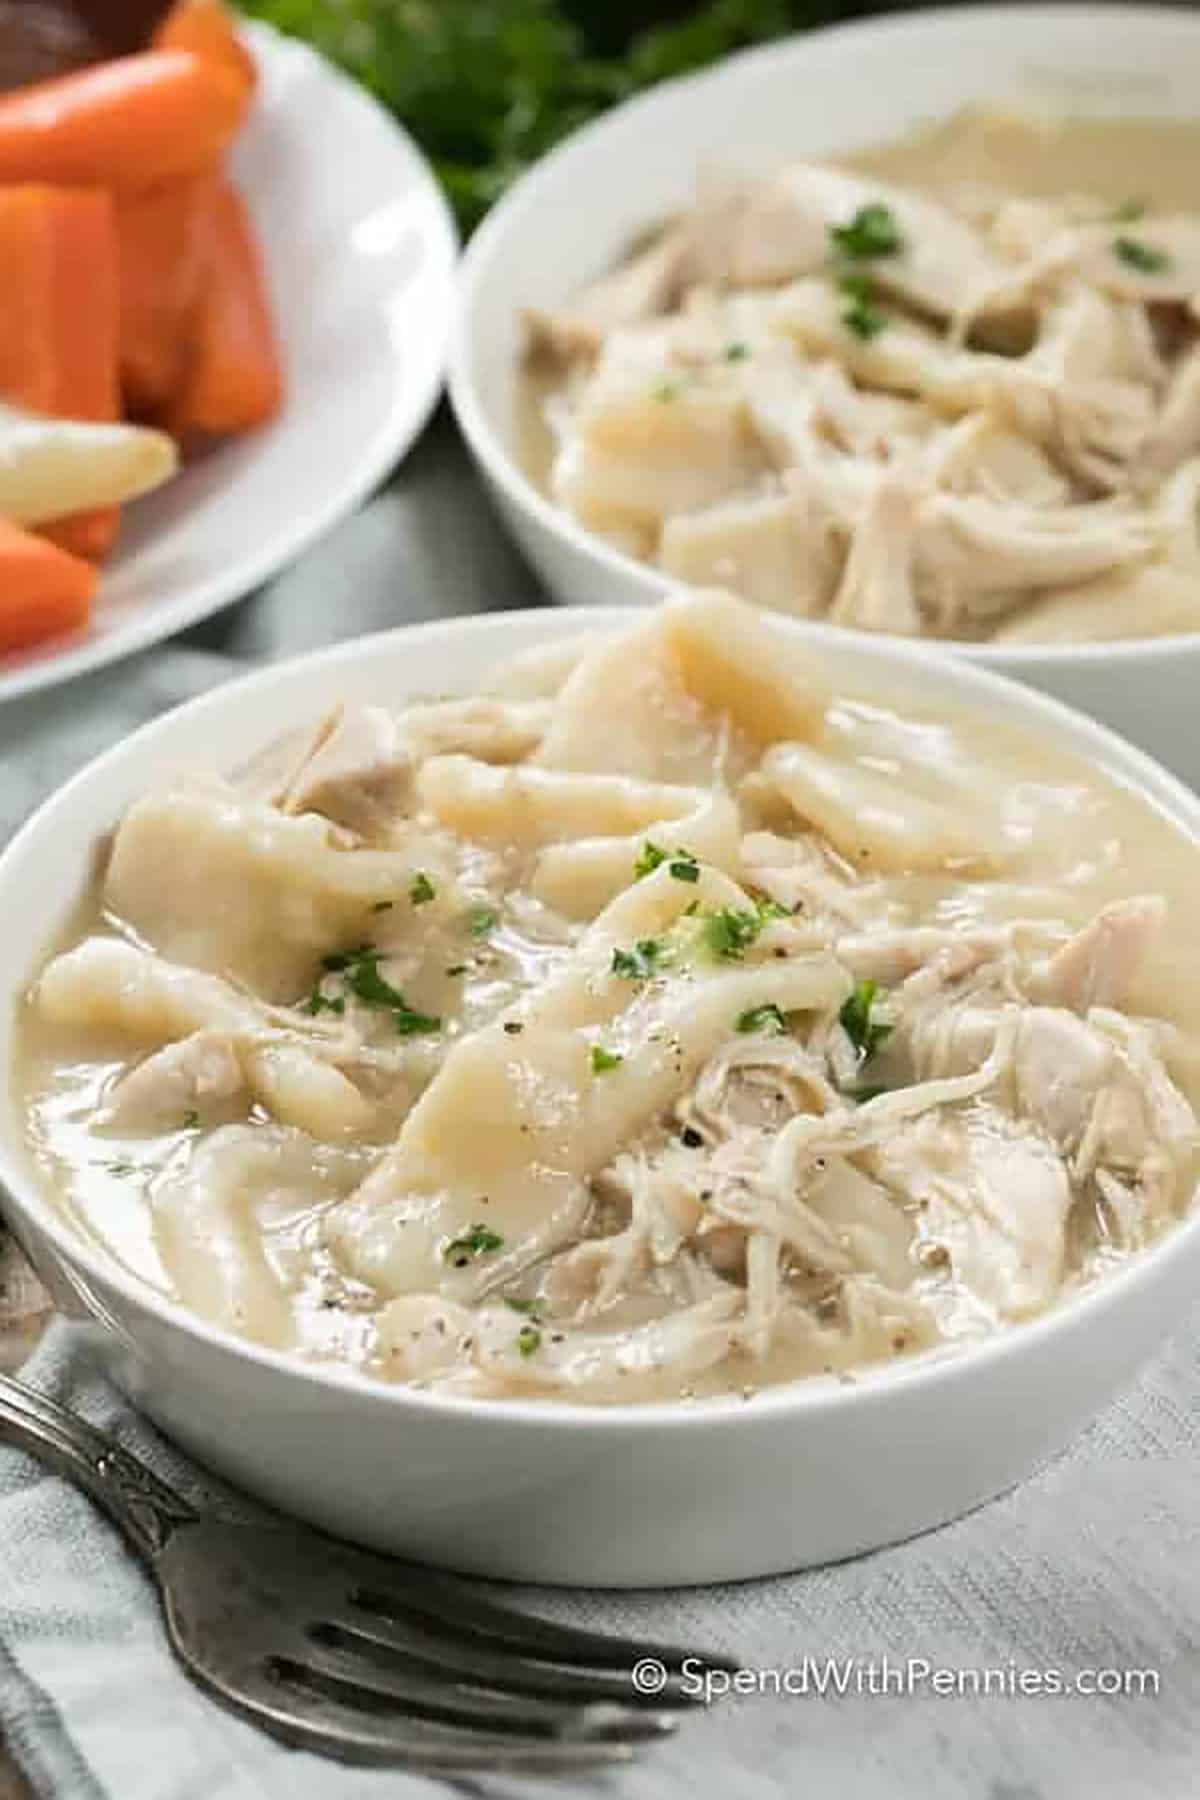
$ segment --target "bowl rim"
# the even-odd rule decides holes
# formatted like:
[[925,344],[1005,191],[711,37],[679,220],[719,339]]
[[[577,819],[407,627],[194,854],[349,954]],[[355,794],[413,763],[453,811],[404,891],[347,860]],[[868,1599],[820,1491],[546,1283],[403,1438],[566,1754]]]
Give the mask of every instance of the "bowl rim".
[[[1016,20],[1031,33],[1070,21],[1072,27],[1167,27],[1193,38],[1200,53],[1200,14],[1169,4],[1108,0],[1087,7],[1057,0],[1014,7],[993,3],[919,7],[900,16],[878,15],[832,24],[733,53],[709,68],[663,81],[582,125],[528,169],[490,212],[466,245],[456,273],[457,300],[446,360],[446,392],[459,428],[484,475],[516,512],[612,577],[650,604],[685,585],[602,541],[542,494],[525,472],[490,417],[473,375],[477,337],[470,327],[494,260],[511,225],[538,207],[545,187],[600,146],[611,130],[644,115],[648,118],[684,90],[696,92],[770,63],[799,61],[831,44],[923,38],[942,29],[1011,28]],[[1137,664],[1200,649],[1200,628],[1193,632],[1142,638],[1010,646],[966,643],[934,637],[919,640],[938,652],[1017,675],[1040,664],[1061,668]],[[882,635],[812,619],[843,641]]]
[[[849,1381],[830,1375],[803,1376],[757,1389],[750,1400],[733,1392],[696,1399],[606,1404],[544,1398],[474,1398],[395,1384],[345,1365],[317,1362],[255,1343],[213,1324],[135,1274],[70,1218],[33,1166],[20,1137],[21,1109],[11,1108],[12,1136],[0,1112],[0,1214],[5,1210],[50,1245],[59,1261],[84,1272],[90,1284],[117,1291],[126,1307],[205,1350],[336,1393],[417,1412],[448,1426],[471,1419],[516,1427],[587,1429],[591,1434],[752,1427],[765,1420],[890,1403],[893,1395],[924,1386],[948,1388],[973,1379],[972,1372],[1038,1350],[1045,1340],[1097,1322],[1147,1286],[1166,1265],[1200,1252],[1200,1198],[1149,1246],[1039,1314],[977,1343],[943,1344],[890,1363],[854,1369]],[[314,671],[399,660],[412,644],[444,637],[448,654],[461,636],[495,637],[499,654],[514,653],[537,640],[534,625],[562,626],[562,637],[632,628],[637,620],[626,606],[576,606],[457,617],[402,626],[286,659],[219,685],[148,722],[90,761],[40,804],[0,851],[0,911],[8,884],[79,797],[134,761],[153,769],[155,748],[168,745],[179,723],[246,709],[247,703]],[[962,664],[951,673],[953,704],[1027,722],[1082,759],[1092,755],[1103,777],[1130,790],[1200,848],[1200,796],[1146,753],[1075,708],[986,668]],[[872,659],[910,669],[931,686],[946,679],[945,660],[918,641],[869,638]],[[0,963],[0,1004],[16,1017],[26,998],[32,970]],[[781,629],[820,646],[829,640],[808,622],[778,615]],[[82,853],[81,865],[111,825],[111,810],[101,805]],[[264,704],[264,737],[287,727],[286,705],[274,719]],[[69,901],[43,935],[43,956],[70,910]],[[857,634],[835,634],[851,661],[861,649]]]

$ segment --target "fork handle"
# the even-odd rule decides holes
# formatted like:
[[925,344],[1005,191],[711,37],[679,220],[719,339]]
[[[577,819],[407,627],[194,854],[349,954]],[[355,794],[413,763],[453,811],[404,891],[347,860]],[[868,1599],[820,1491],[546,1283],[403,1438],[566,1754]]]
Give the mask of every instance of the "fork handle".
[[71,1411],[12,1378],[0,1375],[0,1440],[22,1449],[87,1492],[119,1527],[136,1550],[152,1563],[176,1527],[196,1519],[195,1509],[113,1439],[92,1427]]

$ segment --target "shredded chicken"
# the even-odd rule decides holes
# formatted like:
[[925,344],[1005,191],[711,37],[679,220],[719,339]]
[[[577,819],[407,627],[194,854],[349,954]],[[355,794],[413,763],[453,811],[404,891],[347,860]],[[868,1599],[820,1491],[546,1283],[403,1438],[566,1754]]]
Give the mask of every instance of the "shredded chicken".
[[[868,631],[1015,643],[1152,636],[1200,627],[1195,570],[1182,571],[1177,484],[1200,458],[1200,217],[1165,211],[1129,219],[1096,196],[1010,194],[994,183],[924,185],[888,176],[889,159],[905,170],[904,146],[858,158],[862,169],[805,161],[754,177],[703,172],[693,205],[578,301],[530,321],[544,402],[556,446],[544,479],[554,500],[613,545],[683,581],[726,585],[758,606]],[[985,113],[975,124],[982,165],[1003,165],[1003,130]],[[955,161],[973,154],[970,116],[953,135]]]
[[[669,601],[650,621],[496,678],[496,698],[330,713],[228,779],[175,779],[133,804],[118,830],[83,933],[47,961],[26,1007],[31,1145],[101,1236],[140,1216],[137,1252],[184,1303],[221,1327],[281,1348],[454,1394],[616,1401],[723,1392],[880,1362],[1010,1328],[1148,1244],[1191,1204],[1199,1152],[1196,969],[1187,966],[1195,852],[1151,807],[1054,748],[977,716],[942,717],[902,690],[851,687],[777,622],[719,593]],[[899,506],[911,580],[920,572],[920,489],[883,461],[843,585],[865,607],[885,591],[888,508]],[[995,507],[967,474],[943,501]],[[1131,890],[1131,871],[1155,871],[1155,892]],[[1053,521],[1060,507],[1048,494],[1027,515]]]

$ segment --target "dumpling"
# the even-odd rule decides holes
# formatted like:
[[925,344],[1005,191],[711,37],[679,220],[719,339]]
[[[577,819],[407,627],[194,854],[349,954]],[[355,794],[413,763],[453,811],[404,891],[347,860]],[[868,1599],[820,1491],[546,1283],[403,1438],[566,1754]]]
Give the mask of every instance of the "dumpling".
[[368,937],[374,909],[405,894],[419,870],[441,871],[446,852],[415,833],[404,851],[363,849],[314,812],[291,817],[214,779],[170,786],[134,803],[118,827],[104,883],[104,905],[168,959],[236,978],[269,1000],[292,1000],[310,985],[315,964],[331,948]]
[[[684,1091],[701,1065],[747,1009],[770,1003],[791,1009],[836,1007],[849,989],[848,978],[830,955],[717,963],[688,948],[689,908],[732,908],[753,915],[752,903],[742,889],[717,872],[702,867],[695,882],[680,882],[666,864],[618,897],[595,921],[560,974],[535,992],[519,1016],[489,1026],[453,1046],[435,1079],[406,1121],[397,1143],[356,1195],[329,1217],[329,1241],[353,1275],[386,1293],[442,1291],[475,1297],[568,1240],[578,1229],[589,1204],[587,1181]],[[685,934],[659,957],[648,950],[678,927]],[[618,1061],[597,1070],[595,1049]]]

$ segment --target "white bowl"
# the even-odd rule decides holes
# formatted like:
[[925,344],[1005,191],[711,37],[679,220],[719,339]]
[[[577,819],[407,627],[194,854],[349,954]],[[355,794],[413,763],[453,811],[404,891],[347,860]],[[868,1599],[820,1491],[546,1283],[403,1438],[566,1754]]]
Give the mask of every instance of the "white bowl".
[[246,25],[261,79],[254,109],[234,149],[233,169],[252,214],[267,269],[286,376],[286,405],[271,425],[227,442],[190,464],[164,488],[129,507],[116,554],[103,573],[92,621],[84,634],[0,658],[0,701],[89,671],[176,633],[255,589],[363,500],[397,463],[424,424],[440,392],[457,254],[456,230],[440,185],[412,139],[364,90],[310,49],[259,24]]
[[[98,1322],[97,1342],[117,1381],[181,1445],[246,1489],[335,1533],[418,1559],[490,1575],[567,1584],[660,1585],[756,1576],[847,1556],[941,1523],[1011,1485],[1066,1442],[1159,1343],[1200,1283],[1200,1209],[1121,1270],[1043,1317],[967,1352],[933,1353],[841,1383],[820,1376],[753,1397],[610,1408],[439,1397],[313,1367],[230,1336],[156,1295],[75,1229],[37,1174],[26,1146],[13,1082],[0,1104],[0,1189],[9,1221],[60,1302]],[[15,1018],[34,970],[63,929],[91,875],[98,840],[151,779],[172,767],[235,763],[280,730],[325,709],[334,695],[395,705],[411,694],[470,689],[498,659],[552,637],[617,626],[626,614],[579,609],[557,615],[529,612],[411,627],[282,664],[221,688],[139,731],[75,778],[34,816],[0,857],[0,1069],[11,1069]],[[972,704],[1080,755],[1160,808],[1200,848],[1200,798],[1103,729],[1023,687],[908,645],[841,638],[839,660],[928,706]],[[783,628],[813,641],[812,628],[788,620]]]
[[[522,308],[554,306],[611,264],[639,231],[689,202],[698,165],[716,159],[772,165],[802,153],[827,154],[886,140],[974,101],[1023,102],[1070,113],[1200,119],[1200,15],[1152,6],[1028,6],[938,10],[858,22],[733,57],[711,73],[661,86],[576,134],[520,182],[473,238],[461,266],[459,311],[450,357],[449,392],[463,433],[504,518],[555,597],[592,604],[646,604],[660,596],[669,579],[601,543],[536,490],[515,457],[514,406]],[[1200,782],[1200,741],[1192,727],[1200,667],[1200,633],[1134,643],[1010,648],[945,646],[961,658],[1000,670],[1084,709],[1138,742],[1187,779]]]

